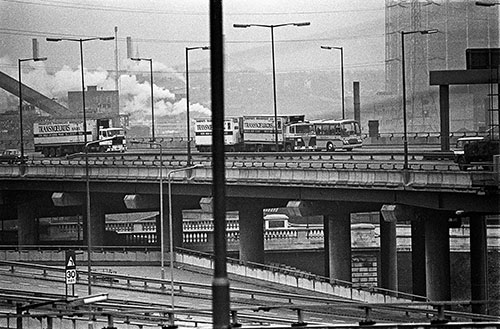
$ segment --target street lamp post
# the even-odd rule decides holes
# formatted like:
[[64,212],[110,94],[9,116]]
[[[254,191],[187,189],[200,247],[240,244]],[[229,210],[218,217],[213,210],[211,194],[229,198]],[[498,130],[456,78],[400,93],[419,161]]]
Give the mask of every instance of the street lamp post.
[[190,50],[194,50],[198,49],[205,50],[211,49],[207,46],[199,46],[197,47],[186,47],[185,50],[185,54],[186,76],[186,105],[187,139],[187,166],[191,166],[191,147],[190,126],[190,120],[189,97],[189,64],[188,55]]
[[114,37],[94,37],[92,38],[82,38],[78,39],[68,38],[46,38],[46,41],[51,42],[70,41],[75,42],[79,42],[80,50],[81,77],[82,87],[82,100],[83,122],[84,143],[85,161],[86,185],[86,200],[87,234],[88,272],[88,294],[92,295],[91,272],[91,236],[90,231],[91,227],[90,220],[90,203],[89,174],[88,151],[88,146],[91,144],[98,143],[99,141],[94,141],[87,144],[87,127],[85,103],[85,93],[84,70],[83,43],[89,41],[97,40],[106,41],[114,40]]
[[136,61],[149,61],[150,69],[150,89],[151,95],[151,115],[152,125],[151,129],[152,139],[153,143],[155,140],[155,135],[154,114],[154,108],[153,87],[153,77],[152,58],[130,58],[131,60]]
[[88,287],[88,292],[91,296],[92,285],[91,280],[91,253],[92,249],[91,236],[91,218],[90,209],[91,209],[90,192],[89,165],[88,160],[88,147],[91,145],[106,141],[113,140],[117,136],[112,136],[114,137],[109,137],[98,140],[85,143],[84,147],[85,155],[85,171],[86,193],[86,202],[87,238],[87,257]]
[[44,61],[48,59],[45,57],[40,58],[36,57],[34,58],[18,59],[18,74],[19,96],[19,119],[20,129],[19,127],[20,133],[20,143],[21,161],[24,162],[24,147],[23,124],[23,115],[22,111],[23,107],[22,86],[22,71],[21,66],[22,62],[26,61],[30,61],[32,60],[36,62],[39,61]]
[[322,49],[331,50],[340,50],[341,60],[341,83],[342,111],[342,119],[345,119],[345,100],[344,81],[344,58],[343,47],[325,46],[321,46]]
[[171,176],[177,172],[188,171],[192,170],[201,166],[199,165],[188,166],[188,167],[170,170],[167,174],[168,184],[168,197],[169,219],[169,256],[170,270],[171,292],[171,303],[172,311],[174,311],[174,261],[175,254],[173,240],[173,227],[172,204],[172,200],[171,194],[172,196],[171,185]]
[[433,34],[439,31],[436,29],[427,29],[429,30],[405,31],[401,31],[401,41],[402,61],[401,59],[402,67],[402,88],[403,94],[402,98],[403,104],[403,127],[404,131],[403,135],[404,151],[404,165],[403,170],[409,170],[408,161],[408,150],[407,127],[407,121],[406,98],[406,88],[405,65],[405,59],[404,36],[408,34],[413,34],[417,33],[424,34]]
[[273,87],[273,104],[274,110],[275,132],[275,143],[276,151],[279,151],[278,132],[277,107],[276,77],[275,60],[274,37],[274,29],[278,27],[289,26],[295,26],[300,27],[305,26],[309,26],[311,22],[302,22],[298,23],[288,23],[268,25],[266,24],[233,24],[233,28],[246,28],[254,26],[257,27],[261,27],[270,28],[271,34],[272,56],[272,65]]

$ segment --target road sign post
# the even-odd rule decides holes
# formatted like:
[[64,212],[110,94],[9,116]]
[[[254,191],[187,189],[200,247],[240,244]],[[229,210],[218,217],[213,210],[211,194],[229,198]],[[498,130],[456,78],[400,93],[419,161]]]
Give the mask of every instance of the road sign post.
[[68,285],[72,285],[72,295],[74,295],[74,286],[77,282],[76,260],[75,255],[75,251],[73,250],[67,250],[65,254],[65,272],[66,294],[67,297],[68,293]]

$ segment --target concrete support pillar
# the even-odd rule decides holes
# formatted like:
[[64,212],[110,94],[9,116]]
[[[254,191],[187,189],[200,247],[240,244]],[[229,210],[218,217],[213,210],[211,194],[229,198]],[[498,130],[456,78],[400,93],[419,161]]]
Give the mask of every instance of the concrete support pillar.
[[[172,202],[172,209],[173,243],[174,249],[178,247],[182,247],[183,239],[183,229],[182,225],[183,221],[182,214],[183,207],[173,199]],[[168,202],[164,202],[164,217],[163,221],[164,237],[164,250],[170,250],[170,235],[169,214]],[[159,228],[156,232],[160,232]],[[158,237],[158,241],[160,241],[160,237]]]
[[328,237],[329,271],[329,276],[331,280],[335,280],[335,279],[347,281],[352,281],[351,272],[351,243],[350,220],[350,213],[339,209],[334,215],[328,215],[326,220],[328,220],[328,230],[325,234],[325,241]]
[[23,245],[33,245],[37,244],[38,240],[38,232],[37,228],[35,208],[31,205],[25,204],[21,204],[17,206],[18,228],[18,243],[20,247]]
[[252,204],[240,204],[237,206],[239,213],[240,250],[240,259],[244,261],[249,261],[259,263],[264,263],[265,258],[264,255],[264,242],[263,215],[261,206]]
[[324,215],[323,221],[324,233],[324,276],[326,277],[330,277],[330,254],[329,249],[330,251],[329,242],[330,238],[329,237],[329,232],[331,231],[329,225],[329,217]]
[[439,85],[440,109],[440,118],[441,140],[441,151],[450,151],[450,126],[449,103],[449,85]]
[[[487,263],[487,240],[486,221],[484,217],[479,215],[470,216],[470,259],[471,281],[471,301],[488,300],[488,291],[487,286],[488,282]],[[487,314],[487,305],[477,304],[472,304],[472,313]]]
[[425,256],[425,226],[423,221],[419,220],[412,220],[411,223],[411,238],[412,256],[412,280],[413,294],[420,296],[426,296],[426,279]]
[[[92,196],[91,195],[90,212],[90,239],[92,247],[101,246],[105,246],[105,214],[101,203],[96,200],[92,200]],[[88,235],[86,220],[87,222],[87,217],[85,214],[84,225],[84,233],[85,241],[87,241],[87,233]]]
[[396,237],[396,222],[390,222],[383,219],[381,215],[380,224],[380,234],[381,232],[380,241],[380,287],[394,291],[398,290],[397,252]]
[[430,300],[439,301],[448,301],[451,299],[450,278],[450,253],[449,230],[447,216],[437,216],[435,217],[429,217],[425,219],[425,245],[426,267],[426,278],[427,280],[426,295]]

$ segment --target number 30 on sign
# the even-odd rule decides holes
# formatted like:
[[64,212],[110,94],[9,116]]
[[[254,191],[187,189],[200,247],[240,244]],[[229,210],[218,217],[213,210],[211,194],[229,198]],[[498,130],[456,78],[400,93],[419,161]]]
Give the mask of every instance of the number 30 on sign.
[[66,271],[66,284],[68,285],[72,284],[76,284],[77,282],[77,274],[76,269],[69,269],[67,270]]

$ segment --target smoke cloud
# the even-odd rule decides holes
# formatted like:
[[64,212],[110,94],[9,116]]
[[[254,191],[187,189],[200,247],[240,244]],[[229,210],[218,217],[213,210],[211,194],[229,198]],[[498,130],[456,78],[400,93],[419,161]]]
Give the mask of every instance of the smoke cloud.
[[[151,121],[151,85],[149,79],[149,62],[132,62],[127,60],[122,64],[128,72],[141,72],[121,76],[119,81],[120,97],[120,113],[130,114],[130,124],[146,124]],[[81,68],[73,69],[64,65],[60,70],[50,74],[44,62],[23,62],[22,82],[50,98],[54,98],[63,105],[67,106],[67,92],[81,90]],[[187,107],[186,99],[176,100],[176,95],[166,88],[153,82],[153,89],[155,113],[155,118],[185,115]],[[86,86],[98,85],[98,89],[115,90],[114,72],[109,72],[102,68],[92,70],[85,69],[85,82]],[[161,63],[153,63],[154,74],[163,73],[174,74],[177,79],[184,83],[184,76],[176,72],[171,68]],[[14,63],[4,56],[0,61],[0,67],[6,67],[5,72],[17,80],[17,63]],[[201,116],[210,116],[211,110],[199,104],[190,104],[190,114]],[[7,99],[14,96],[6,93],[0,93],[0,105],[9,103]]]

